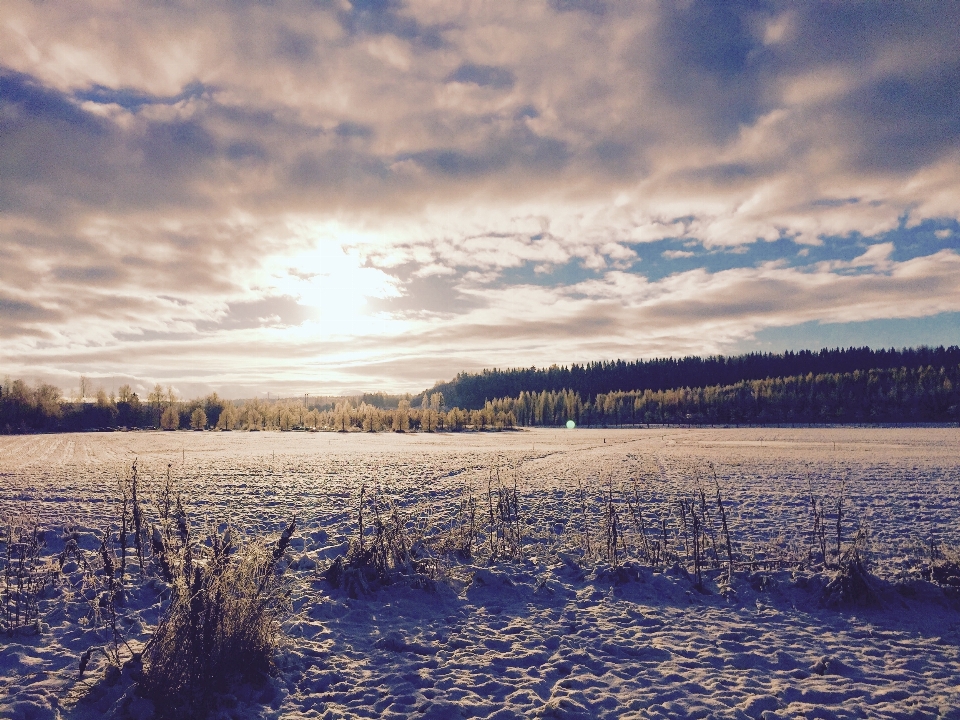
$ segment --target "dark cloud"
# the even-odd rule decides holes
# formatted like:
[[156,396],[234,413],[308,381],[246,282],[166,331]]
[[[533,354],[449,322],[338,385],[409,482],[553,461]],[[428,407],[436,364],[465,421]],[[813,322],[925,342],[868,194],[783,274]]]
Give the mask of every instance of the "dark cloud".
[[120,277],[116,269],[110,266],[99,266],[75,267],[58,267],[53,270],[53,275],[56,280],[69,283],[94,284],[102,286],[114,284]]
[[0,317],[21,322],[29,322],[46,321],[58,319],[63,316],[61,314],[33,304],[0,296]]
[[662,29],[665,33],[664,44],[671,49],[671,58],[684,72],[705,73],[716,77],[723,83],[741,82],[751,69],[749,60],[759,47],[758,41],[748,22],[749,14],[755,13],[763,7],[763,3],[749,2],[737,2],[733,0],[695,0],[689,3],[663,3]]
[[682,107],[695,118],[694,129],[715,141],[727,141],[743,124],[750,124],[772,107],[764,89],[765,67],[764,50],[750,24],[759,9],[756,3],[724,2],[696,0],[690,3],[662,3],[656,41],[658,70],[656,81],[657,92],[670,104]]
[[841,207],[847,205],[856,205],[861,199],[854,197],[848,198],[823,198],[817,199],[811,202],[811,205],[815,207]]
[[635,170],[637,149],[630,143],[611,139],[602,140],[594,145],[592,149],[597,158],[604,166],[614,170],[623,175]]
[[430,49],[436,49],[444,46],[443,28],[437,25],[423,24],[415,18],[403,13],[402,3],[395,0],[354,0],[349,11],[342,11],[338,13],[341,24],[346,31],[353,35],[391,35]]
[[197,323],[197,329],[205,332],[215,330],[233,330],[264,327],[287,327],[299,325],[306,321],[317,317],[316,310],[300,305],[296,299],[288,296],[272,296],[253,301],[229,303],[223,316],[215,321],[204,321]]
[[287,177],[294,189],[307,189],[320,191],[328,197],[341,197],[349,193],[375,192],[378,185],[390,181],[391,174],[385,161],[371,155],[344,147],[337,147],[324,152],[307,151],[300,155],[289,167]]
[[832,2],[828,0],[802,3],[768,3],[764,7],[770,11],[788,11],[796,14],[791,40],[778,54],[782,66],[821,66],[836,62],[862,64],[886,48],[907,50],[910,55],[897,64],[904,67],[908,62],[919,60],[923,63],[923,54],[932,60],[944,49],[956,49],[956,29],[960,14],[958,3],[930,3],[917,0],[893,3]]
[[607,9],[607,3],[603,0],[551,0],[551,4],[557,12],[572,12],[577,11],[597,15],[602,15],[606,13]]
[[446,275],[431,275],[424,277],[411,277],[409,273],[411,266],[407,266],[405,273],[403,268],[392,268],[391,274],[399,277],[407,275],[400,289],[402,293],[399,297],[379,298],[369,298],[368,304],[372,312],[388,312],[402,317],[445,316],[457,316],[488,305],[482,297],[475,294],[468,295],[461,291],[462,277]]
[[919,77],[884,77],[862,88],[842,102],[841,109],[848,111],[850,124],[856,128],[858,141],[854,153],[862,166],[900,173],[915,170],[943,156],[947,152],[960,150],[960,61],[951,65],[930,68]]
[[[83,177],[98,174],[100,160],[109,154],[112,133],[108,123],[80,109],[63,94],[43,86],[37,81],[22,74],[4,71],[0,76],[0,172],[5,180],[0,185],[0,207],[8,212],[19,210],[22,205],[45,213],[56,213],[63,201],[76,194],[86,194],[87,190],[81,186],[60,195],[60,187],[76,184]],[[50,207],[56,196],[60,202]]]
[[89,238],[57,231],[55,227],[49,232],[41,232],[33,230],[17,229],[3,234],[3,245],[10,251],[16,248],[22,253],[34,253],[45,258],[65,257],[75,258],[93,256],[97,251],[97,245]]
[[138,144],[151,171],[167,174],[182,172],[214,157],[217,150],[214,137],[199,121],[178,121],[167,123],[151,123]]
[[180,93],[168,96],[160,96],[149,94],[134,88],[111,88],[103,85],[95,84],[88,88],[74,91],[72,95],[76,100],[93,102],[99,104],[115,104],[128,110],[135,112],[148,105],[171,105],[188,100],[199,98],[216,90],[198,82],[193,82],[186,85]]
[[488,65],[468,64],[461,65],[446,79],[450,82],[470,83],[480,86],[486,86],[498,89],[508,89],[514,86],[515,80],[514,74],[508,69]]
[[252,162],[259,163],[267,159],[268,155],[264,146],[255,140],[244,140],[229,143],[226,147],[225,153],[227,158],[234,162]]
[[41,83],[25,74],[0,67],[0,100],[3,110],[0,119],[8,129],[14,129],[38,122],[61,125],[92,135],[101,135],[106,131],[107,125],[93,116],[81,110],[62,93],[43,86]]
[[283,27],[278,30],[276,44],[276,51],[279,56],[301,63],[307,62],[315,59],[318,42],[316,38],[309,34],[293,30],[287,27]]
[[753,166],[746,163],[738,162],[736,163],[724,163],[713,165],[705,165],[695,168],[685,169],[676,173],[673,177],[679,181],[701,183],[705,185],[722,186],[728,186],[735,183],[740,183],[761,178],[769,173],[769,167]]
[[190,180],[203,174],[203,165],[217,156],[217,144],[212,134],[196,121],[146,121],[126,130],[77,106],[70,95],[41,85],[38,81],[20,74],[4,74],[5,90],[0,96],[0,168],[6,181],[0,190],[0,204],[9,212],[24,212],[51,219],[79,208],[109,208],[123,212],[129,209],[162,206],[171,202],[188,207],[199,202],[204,194],[191,191]]
[[467,152],[454,149],[437,149],[399,156],[398,160],[413,160],[423,167],[435,173],[448,177],[474,177],[498,172],[513,167],[518,167],[528,171],[547,172],[558,172],[568,163],[571,154],[565,142],[554,138],[537,136],[521,129],[517,133],[499,137],[483,146],[478,150]]
[[346,121],[338,124],[335,129],[336,134],[341,137],[348,138],[369,138],[373,136],[374,132],[372,128],[368,125]]
[[0,293],[0,335],[4,340],[0,345],[0,358],[3,358],[5,348],[8,352],[13,343],[27,339],[50,339],[51,329],[68,320],[72,314],[63,309],[45,307],[36,302],[8,297]]

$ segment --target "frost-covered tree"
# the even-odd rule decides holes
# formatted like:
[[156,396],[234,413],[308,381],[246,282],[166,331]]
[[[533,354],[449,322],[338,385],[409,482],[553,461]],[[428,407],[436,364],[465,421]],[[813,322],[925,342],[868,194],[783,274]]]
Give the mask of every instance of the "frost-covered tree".
[[191,415],[191,427],[195,430],[204,430],[207,424],[207,416],[202,407],[197,407]]
[[161,428],[164,430],[177,430],[180,425],[180,420],[179,413],[173,405],[168,405],[161,415]]
[[239,421],[239,414],[236,408],[232,403],[224,404],[223,409],[220,414],[216,426],[219,430],[232,430],[236,429]]

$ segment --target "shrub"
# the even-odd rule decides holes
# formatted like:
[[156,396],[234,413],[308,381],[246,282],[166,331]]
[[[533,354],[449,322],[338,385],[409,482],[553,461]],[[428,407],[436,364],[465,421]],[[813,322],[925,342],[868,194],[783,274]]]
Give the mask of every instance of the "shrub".
[[296,522],[295,517],[271,550],[251,541],[235,546],[228,529],[223,535],[211,534],[207,542],[194,547],[188,535],[180,549],[165,549],[163,533],[156,532],[153,539],[167,560],[173,583],[171,603],[143,653],[143,672],[139,683],[141,693],[155,702],[159,715],[169,717],[191,717],[203,714],[212,707],[216,694],[227,691],[235,682],[261,679],[271,668],[272,657],[280,639],[280,620],[286,606],[286,590],[280,561],[294,531]]

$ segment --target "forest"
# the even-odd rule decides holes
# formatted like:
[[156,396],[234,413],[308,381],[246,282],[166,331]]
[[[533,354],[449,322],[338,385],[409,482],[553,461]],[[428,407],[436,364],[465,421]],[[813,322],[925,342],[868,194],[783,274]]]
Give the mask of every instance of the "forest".
[[849,374],[855,371],[952,367],[960,365],[960,346],[871,350],[868,346],[779,353],[752,353],[733,356],[667,358],[631,361],[614,360],[545,368],[492,369],[473,374],[461,372],[453,381],[435,384],[426,394],[441,393],[450,405],[470,409],[481,409],[488,400],[519,396],[522,392],[533,393],[571,391],[592,402],[599,395],[613,392],[662,391],[679,388],[700,388],[733,386],[744,381],[828,374]]
[[[439,385],[417,397],[367,394],[351,398],[225,400],[215,393],[188,401],[157,385],[143,400],[126,384],[115,395],[100,388],[87,397],[83,378],[80,396],[68,401],[54,385],[40,383],[32,387],[20,379],[0,383],[0,434],[130,429],[253,431],[276,430],[379,431],[411,432],[504,430],[522,426],[562,426],[571,420],[578,426],[598,427],[662,424],[697,425],[738,425],[868,423],[960,423],[960,347],[880,351],[857,349],[718,358],[604,363],[526,371],[487,371],[478,375],[460,375],[452,384]],[[665,378],[678,367],[700,368],[699,378],[740,370],[742,376],[755,372],[765,357],[771,367],[796,367],[797,358],[807,358],[810,367],[862,363],[874,358],[894,366],[826,372],[809,369],[790,375],[770,375],[760,378],[738,377],[732,382],[705,384],[681,383],[666,388],[654,383],[625,390],[615,388],[631,372]],[[480,404],[463,402],[465,387],[470,395],[487,380],[492,389],[500,379],[507,386],[526,379],[516,394],[491,395]],[[536,389],[558,377],[575,378],[581,384]],[[605,390],[591,394],[579,388],[592,386]]]

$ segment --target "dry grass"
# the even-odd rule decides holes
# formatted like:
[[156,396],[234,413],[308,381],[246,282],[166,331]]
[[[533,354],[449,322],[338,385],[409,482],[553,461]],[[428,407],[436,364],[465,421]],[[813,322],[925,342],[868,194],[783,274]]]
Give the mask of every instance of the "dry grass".
[[488,477],[487,497],[488,511],[488,524],[486,528],[488,539],[491,559],[519,559],[523,557],[523,546],[524,538],[521,520],[521,507],[516,478],[512,487],[506,485],[502,482],[499,469]]
[[362,486],[359,494],[357,518],[357,533],[346,555],[337,558],[322,574],[335,587],[344,588],[354,597],[368,594],[381,586],[391,584],[400,576],[420,576],[425,580],[435,573],[428,572],[435,566],[421,537],[408,529],[406,519],[397,508],[388,502],[384,503],[377,495],[368,495],[366,486]]
[[881,604],[876,582],[869,572],[865,557],[866,533],[861,527],[852,543],[840,554],[837,569],[823,591],[821,599],[826,606],[835,608],[849,606],[875,606]]
[[12,514],[5,517],[0,525],[0,571],[2,578],[0,589],[0,631],[10,634],[25,629],[39,629],[39,598],[53,578],[53,567],[41,557],[44,544],[42,531],[36,521],[23,514]]
[[296,526],[294,518],[271,550],[256,541],[235,542],[228,528],[224,533],[208,536],[207,542],[194,545],[188,532],[184,534],[182,546],[174,550],[162,549],[167,562],[173,561],[172,601],[142,655],[143,669],[139,684],[142,694],[154,701],[160,715],[166,717],[190,717],[202,714],[213,706],[216,695],[226,691],[236,682],[256,680],[268,673],[281,636],[280,619],[286,608],[287,593],[280,562]]
[[[236,538],[229,525],[221,532],[209,526],[204,534],[196,534],[170,472],[155,496],[156,515],[152,524],[140,500],[142,495],[135,462],[130,477],[120,482],[114,520],[102,534],[99,550],[87,556],[79,547],[77,529],[66,527],[59,568],[74,560],[84,570],[82,590],[89,590],[92,626],[106,627],[107,643],[94,645],[81,654],[79,665],[81,681],[94,653],[107,657],[105,680],[111,682],[129,668],[138,693],[154,702],[158,718],[203,718],[216,704],[217,696],[238,682],[254,681],[268,673],[282,637],[280,623],[288,609],[289,586],[284,575],[284,556],[296,527],[295,517],[273,544],[254,538]],[[168,584],[168,603],[146,645],[129,645],[122,631],[128,581],[126,569],[128,544],[135,552],[133,559],[143,568],[142,581],[152,575]]]
[[954,593],[960,592],[960,550],[940,545],[938,546],[931,542],[931,546],[929,563],[924,564],[922,570],[922,576],[927,579]]
[[459,501],[454,515],[446,526],[441,526],[434,532],[424,537],[424,543],[433,555],[438,565],[453,562],[471,561],[474,556],[474,548],[479,530],[477,514],[477,502],[471,487],[463,486],[460,491]]

